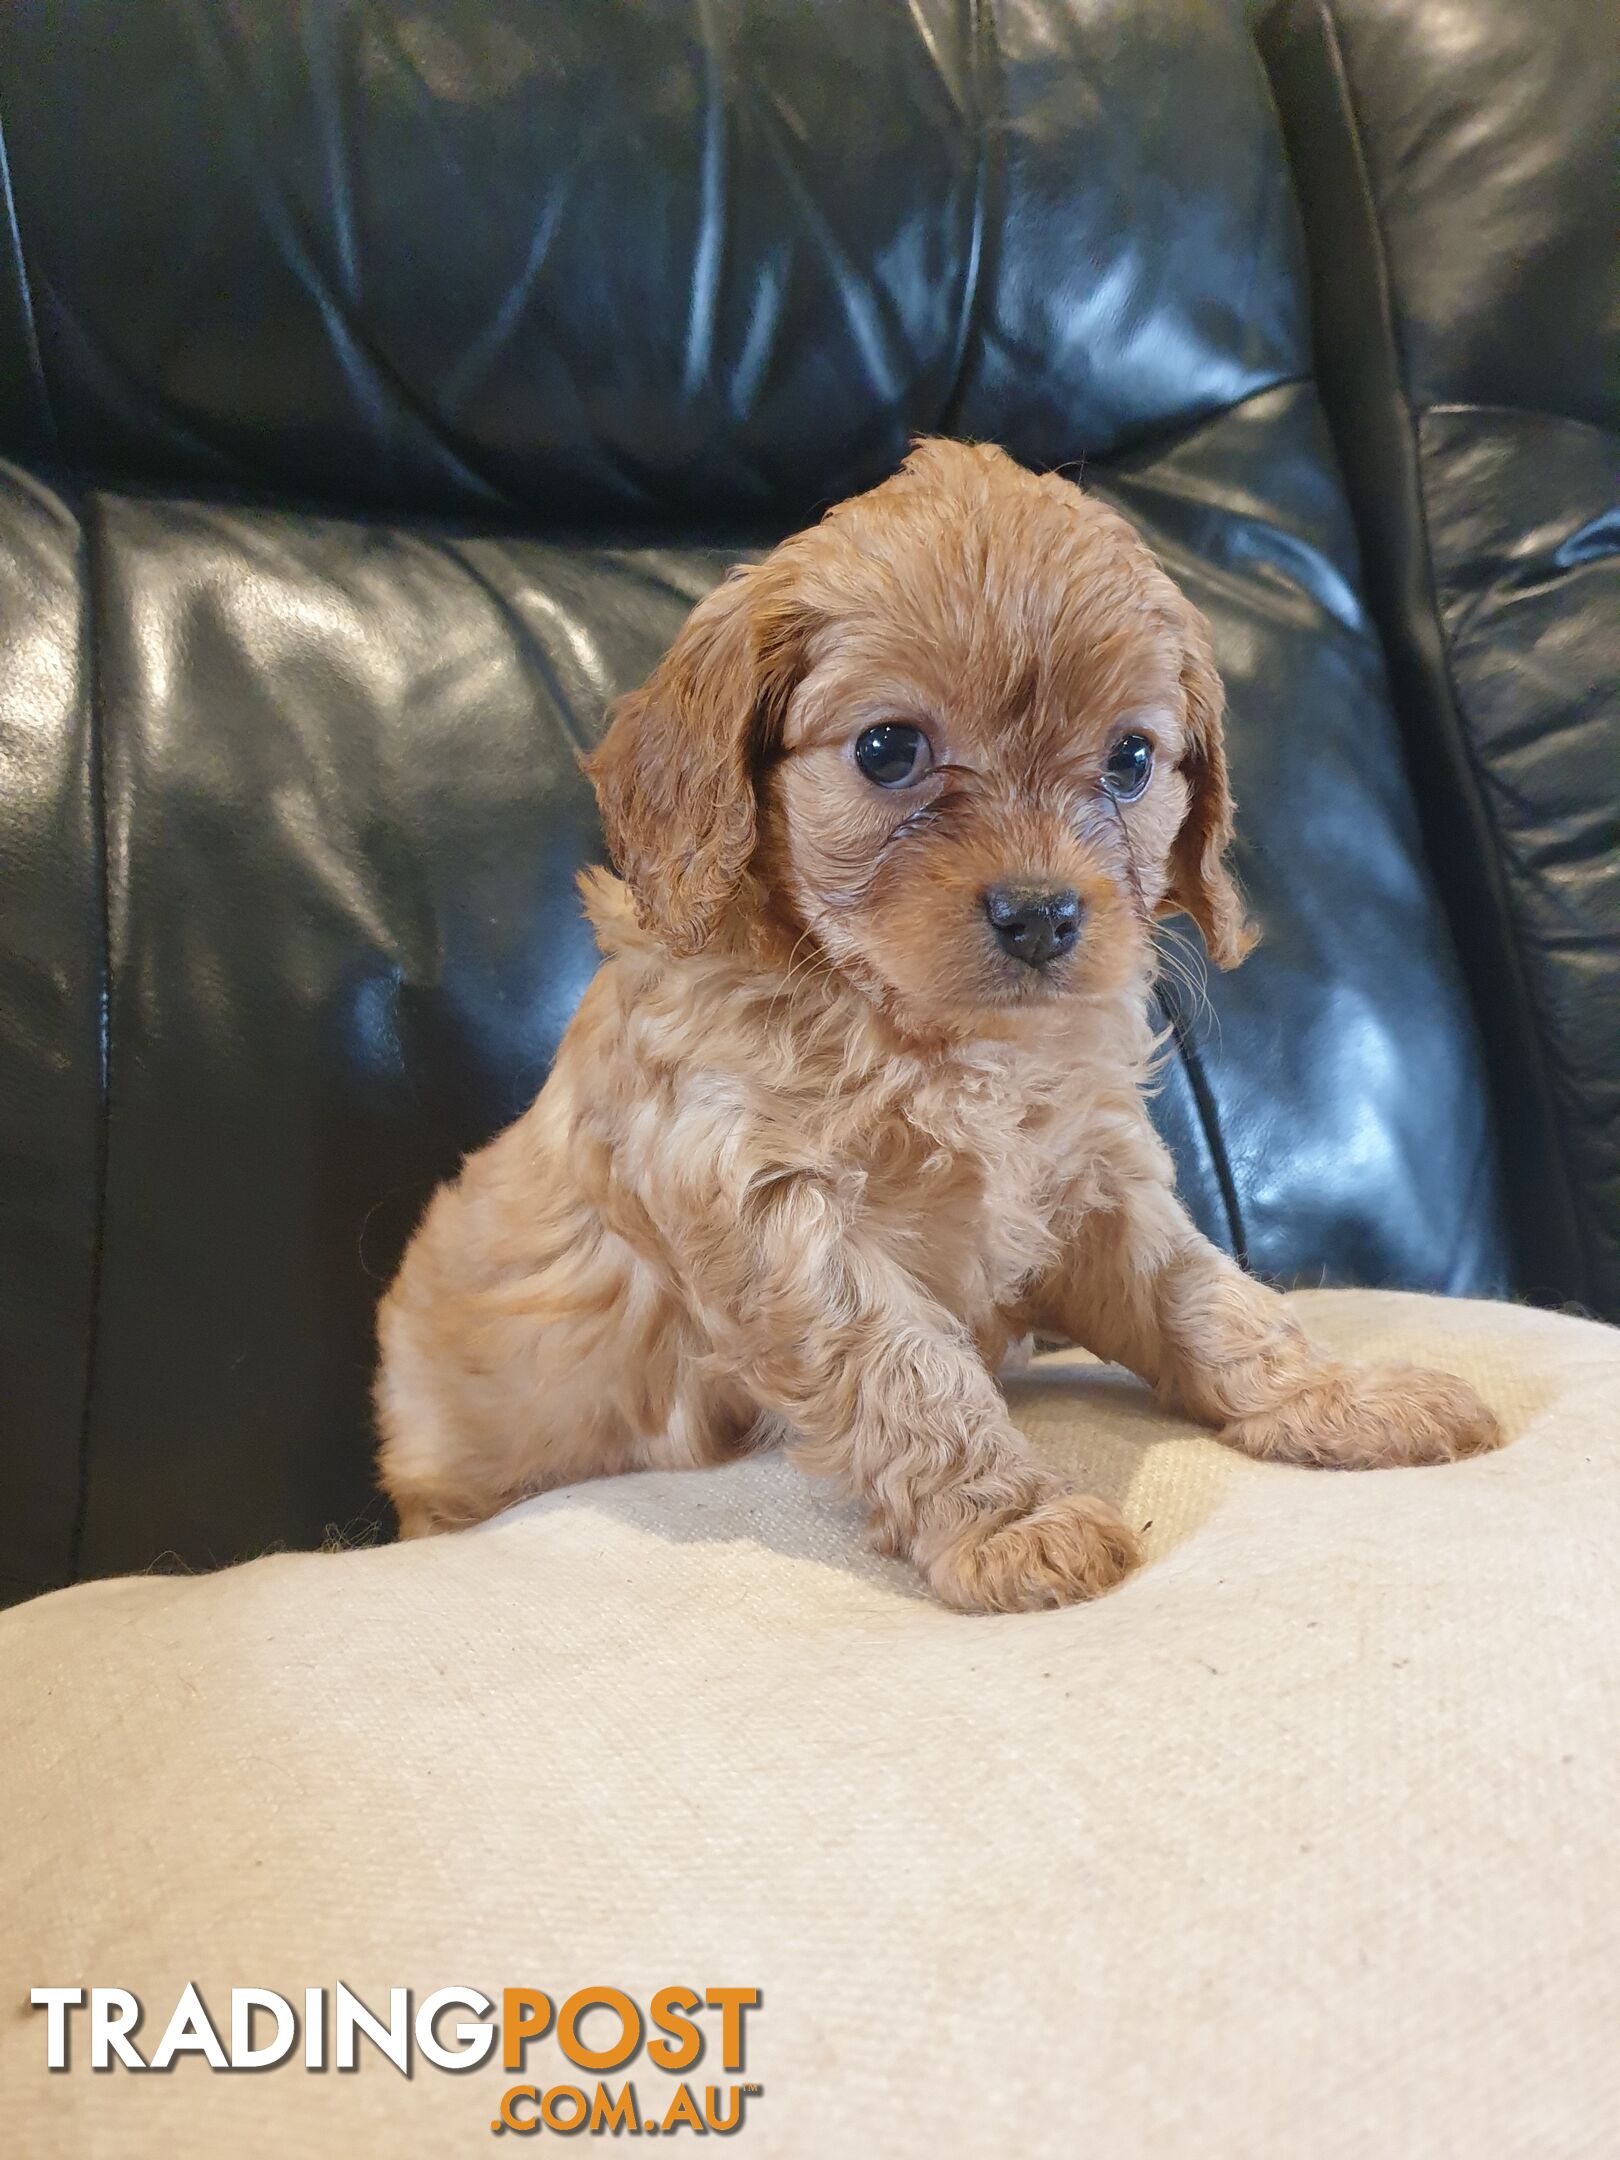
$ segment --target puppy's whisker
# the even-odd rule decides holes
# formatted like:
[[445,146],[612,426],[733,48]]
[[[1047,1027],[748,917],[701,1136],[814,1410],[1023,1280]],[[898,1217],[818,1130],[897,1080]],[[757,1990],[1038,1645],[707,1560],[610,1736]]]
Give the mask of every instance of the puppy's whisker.
[[[767,1007],[768,1013],[774,1014],[783,998],[791,988],[798,968],[798,956],[801,950],[811,938],[811,933],[807,928],[799,937],[790,951],[784,971],[776,983]],[[810,958],[814,959],[816,949],[812,946]]]
[[1208,993],[1208,969],[1202,956],[1177,942],[1156,942],[1155,957],[1159,973],[1176,984],[1183,994],[1182,1024],[1191,1029],[1212,1028],[1218,1044],[1221,1031],[1220,1016]]
[[1151,930],[1153,919],[1142,885],[1132,834],[1121,805],[1113,795],[1105,797],[1119,835],[1124,854],[1127,878],[1138,915],[1143,924]]
[[1182,1008],[1176,1022],[1193,1030],[1207,1023],[1213,1028],[1218,1042],[1220,1031],[1219,1015],[1209,997],[1207,966],[1200,955],[1166,937],[1148,904],[1141,878],[1134,837],[1121,805],[1110,797],[1109,804],[1122,847],[1126,878],[1136,912],[1153,942],[1156,972],[1173,982],[1182,993]]
[[[808,927],[796,941],[789,955],[787,966],[767,1005],[767,1015],[774,1019],[782,1002],[796,985],[818,974],[830,975],[834,972],[825,956],[813,942],[814,930]],[[810,950],[803,961],[798,960],[800,949],[810,942]]]

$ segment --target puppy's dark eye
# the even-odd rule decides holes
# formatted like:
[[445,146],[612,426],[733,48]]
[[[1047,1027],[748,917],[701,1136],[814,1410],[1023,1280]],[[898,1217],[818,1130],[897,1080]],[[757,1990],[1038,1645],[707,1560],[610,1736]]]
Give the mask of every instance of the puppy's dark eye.
[[894,722],[869,727],[857,738],[854,748],[855,761],[864,775],[876,785],[886,788],[897,788],[912,784],[924,777],[932,767],[932,754],[927,738],[919,728],[909,724]]
[[1144,735],[1133,731],[1122,735],[1112,746],[1105,764],[1103,784],[1108,793],[1121,802],[1133,800],[1143,792],[1152,773],[1153,761],[1152,745]]

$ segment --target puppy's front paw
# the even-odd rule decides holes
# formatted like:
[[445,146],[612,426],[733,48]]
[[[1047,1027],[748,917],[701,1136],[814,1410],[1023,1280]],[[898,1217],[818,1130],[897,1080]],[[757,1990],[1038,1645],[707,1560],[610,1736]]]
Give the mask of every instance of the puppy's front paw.
[[1277,1408],[1235,1422],[1222,1429],[1221,1438],[1246,1453],[1265,1459],[1350,1468],[1414,1465],[1450,1461],[1501,1446],[1505,1436],[1494,1413],[1463,1380],[1418,1366],[1332,1366]]
[[924,1567],[925,1575],[936,1595],[958,1610],[979,1613],[1024,1611],[1066,1605],[1090,1599],[1115,1586],[1138,1562],[1136,1539],[1111,1507],[1097,1498],[1056,1487],[1023,1511],[989,1513],[972,1523]]

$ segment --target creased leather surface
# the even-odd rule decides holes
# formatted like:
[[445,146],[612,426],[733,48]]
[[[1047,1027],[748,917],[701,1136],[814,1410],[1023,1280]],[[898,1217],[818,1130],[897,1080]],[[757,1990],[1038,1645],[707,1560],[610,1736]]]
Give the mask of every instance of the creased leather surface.
[[1442,9],[1413,0],[1284,0],[1265,19],[1264,39],[1293,156],[1315,274],[1320,371],[1365,547],[1373,611],[1387,638],[1426,835],[1490,1052],[1522,1285],[1534,1294],[1620,1315],[1620,270],[1620,10],[1612,0],[1475,0]]
[[1510,884],[1514,936],[1522,953],[1545,1059],[1555,1132],[1573,1191],[1578,1294],[1607,1315],[1620,1314],[1620,434],[1549,414],[1438,409],[1423,415],[1419,439],[1437,591],[1450,662],[1499,855]]
[[312,497],[359,506],[599,517],[757,512],[788,523],[891,468],[916,430],[986,433],[1037,464],[1108,450],[1218,409],[1309,366],[1291,210],[1259,70],[1235,13],[1156,0],[944,0],[650,5],[644,0],[433,0],[265,11],[154,0],[80,0],[0,10],[0,107],[61,455],[100,477]]

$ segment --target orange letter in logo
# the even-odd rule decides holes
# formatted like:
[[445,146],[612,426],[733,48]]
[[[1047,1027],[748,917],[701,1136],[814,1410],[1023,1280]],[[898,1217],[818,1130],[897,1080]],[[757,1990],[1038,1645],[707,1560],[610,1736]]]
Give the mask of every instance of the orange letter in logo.
[[540,2095],[534,2085],[519,2085],[508,2090],[501,2100],[499,2117],[491,2123],[491,2130],[509,2129],[525,2135],[536,2133],[540,2127],[539,2115],[518,2116],[514,2110],[519,2099],[538,2103]]
[[709,2006],[721,2008],[723,2013],[722,2032],[723,2064],[728,2073],[743,2069],[743,2046],[742,2013],[744,2009],[758,2007],[761,1992],[756,1988],[711,1988],[706,1991],[705,2000]]
[[703,2038],[700,2028],[686,2013],[701,2008],[701,1997],[691,1989],[677,1986],[660,1989],[652,1998],[651,2011],[652,2023],[671,2038],[651,2040],[648,2045],[648,2056],[661,2068],[671,2071],[684,2070],[697,2060],[702,2050]]
[[553,2007],[548,1996],[538,1990],[508,1987],[502,1995],[503,2066],[509,2070],[522,2070],[524,2047],[529,2040],[544,2035],[551,2022]]
[[[639,2047],[642,2035],[642,2018],[637,2006],[625,1992],[609,1987],[581,1989],[566,1999],[558,2016],[558,2042],[568,2060],[580,2068],[595,2071],[616,2069],[632,2059]],[[606,2049],[592,2050],[578,2037],[578,2020],[584,2013],[597,2006],[612,2010],[621,2020],[621,2033],[617,2041]]]

